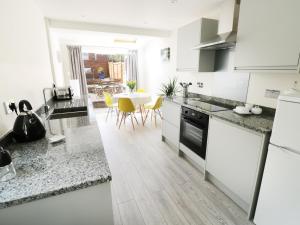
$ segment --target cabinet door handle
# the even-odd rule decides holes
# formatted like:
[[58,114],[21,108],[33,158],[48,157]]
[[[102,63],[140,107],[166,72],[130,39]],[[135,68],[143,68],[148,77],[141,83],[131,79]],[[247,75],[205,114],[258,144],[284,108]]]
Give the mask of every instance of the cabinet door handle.
[[298,60],[297,72],[300,73],[300,53],[299,51]]

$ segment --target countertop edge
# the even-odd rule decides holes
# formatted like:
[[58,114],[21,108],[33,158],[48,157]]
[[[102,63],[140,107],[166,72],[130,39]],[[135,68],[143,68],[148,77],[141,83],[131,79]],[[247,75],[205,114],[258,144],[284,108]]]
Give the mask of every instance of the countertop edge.
[[84,189],[90,187],[100,184],[109,182],[112,180],[112,176],[110,175],[105,178],[97,179],[99,180],[88,181],[77,185],[77,184],[73,186],[52,191],[23,198],[0,203],[0,209],[3,209],[8,208],[13,206],[22,205],[22,204],[32,202],[36,200],[40,200],[66,193],[72,192],[78,190]]
[[265,134],[271,133],[272,130],[262,128],[258,128],[253,126],[250,126],[241,122],[239,122],[233,121],[227,118],[223,117],[219,115],[213,114],[210,115],[217,118],[218,118],[231,123],[250,130],[260,133]]

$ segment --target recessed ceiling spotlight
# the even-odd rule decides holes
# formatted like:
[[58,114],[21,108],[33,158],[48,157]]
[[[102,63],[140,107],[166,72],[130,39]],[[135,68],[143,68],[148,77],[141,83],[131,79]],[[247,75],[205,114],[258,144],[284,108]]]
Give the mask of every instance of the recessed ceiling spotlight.
[[178,0],[170,0],[170,3],[174,4],[178,3]]
[[81,15],[80,14],[81,18],[86,18],[86,15]]

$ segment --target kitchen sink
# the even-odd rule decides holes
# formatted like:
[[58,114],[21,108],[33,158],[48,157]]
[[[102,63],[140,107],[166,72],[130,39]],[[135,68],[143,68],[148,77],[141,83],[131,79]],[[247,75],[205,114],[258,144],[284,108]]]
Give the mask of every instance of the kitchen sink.
[[55,108],[50,115],[46,118],[49,120],[58,119],[67,118],[76,117],[87,116],[88,114],[86,105],[85,107],[81,107],[67,108]]

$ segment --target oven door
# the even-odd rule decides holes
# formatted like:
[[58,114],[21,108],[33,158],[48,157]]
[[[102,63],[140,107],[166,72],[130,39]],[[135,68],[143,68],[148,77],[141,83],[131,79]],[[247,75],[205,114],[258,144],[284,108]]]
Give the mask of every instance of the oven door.
[[204,124],[186,117],[182,116],[181,118],[180,135],[180,142],[183,144],[195,153],[205,160],[206,152],[207,135],[208,127],[208,121]]

